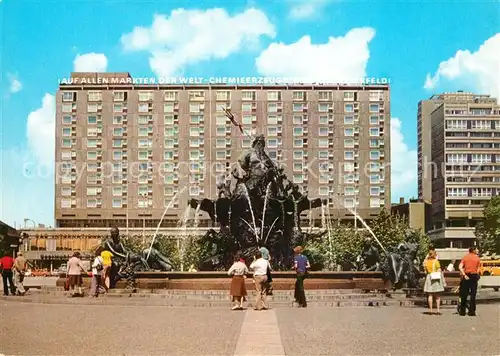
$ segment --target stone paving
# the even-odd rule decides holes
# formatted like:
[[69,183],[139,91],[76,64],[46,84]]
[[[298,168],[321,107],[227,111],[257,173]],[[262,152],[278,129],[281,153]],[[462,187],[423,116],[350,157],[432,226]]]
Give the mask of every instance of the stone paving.
[[455,308],[444,308],[442,316],[423,315],[423,308],[281,308],[258,312],[253,310],[231,311],[227,308],[168,308],[155,306],[87,305],[45,305],[2,301],[0,303],[2,322],[10,324],[0,332],[0,354],[13,355],[170,355],[312,355],[500,355],[500,305],[478,305],[478,317],[461,317],[455,314]]

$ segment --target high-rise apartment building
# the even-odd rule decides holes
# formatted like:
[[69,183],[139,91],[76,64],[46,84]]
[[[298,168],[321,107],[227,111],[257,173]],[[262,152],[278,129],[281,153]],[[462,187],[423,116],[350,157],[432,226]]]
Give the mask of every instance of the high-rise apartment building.
[[[242,134],[225,116],[223,108],[229,108],[249,135],[265,134],[268,154],[280,165],[284,165],[287,176],[311,197],[328,198],[331,217],[349,218],[348,208],[356,209],[364,219],[377,214],[381,207],[390,205],[390,110],[389,87],[385,85],[235,85],[211,84],[173,85],[133,84],[128,73],[72,73],[73,80],[60,85],[57,95],[56,153],[57,171],[55,213],[57,227],[102,227],[115,225],[135,227],[156,226],[166,207],[177,193],[179,197],[166,214],[162,226],[174,228],[186,210],[188,198],[217,198],[217,182],[229,176],[240,155],[251,147],[251,138]],[[206,216],[199,226],[210,225]],[[319,219],[320,212],[316,211],[314,217]]]
[[445,249],[440,252],[440,258],[454,258],[463,256],[463,250],[474,242],[474,227],[483,217],[482,212],[484,203],[500,192],[500,106],[495,99],[487,95],[478,95],[470,93],[457,92],[437,95],[419,104],[419,158],[423,164],[419,166],[419,195],[426,200],[430,197],[432,201],[432,230],[430,234],[436,246]]

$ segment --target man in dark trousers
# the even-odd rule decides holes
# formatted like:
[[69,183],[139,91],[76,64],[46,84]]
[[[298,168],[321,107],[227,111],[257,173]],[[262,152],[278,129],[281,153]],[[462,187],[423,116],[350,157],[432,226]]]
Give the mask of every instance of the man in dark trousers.
[[479,276],[480,259],[477,253],[477,247],[471,247],[468,254],[463,258],[459,266],[462,279],[460,286],[460,303],[459,314],[463,316],[466,314],[467,300],[468,296],[470,296],[468,316],[476,316],[476,298]]
[[295,255],[294,262],[294,268],[296,272],[296,278],[295,289],[294,293],[295,301],[298,305],[298,306],[303,308],[307,307],[307,303],[305,293],[304,284],[304,280],[306,277],[307,270],[311,267],[306,256],[302,255],[303,248],[301,246],[297,246],[294,250]]
[[12,268],[14,264],[14,258],[8,254],[0,258],[0,268],[2,276],[3,282],[3,292],[5,296],[9,296],[9,287],[12,294],[15,295],[15,287],[13,281],[13,273]]

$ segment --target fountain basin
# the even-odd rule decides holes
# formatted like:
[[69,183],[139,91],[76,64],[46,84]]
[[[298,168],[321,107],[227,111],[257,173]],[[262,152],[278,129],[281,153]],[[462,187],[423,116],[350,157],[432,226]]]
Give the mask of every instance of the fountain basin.
[[[137,288],[142,289],[162,289],[185,290],[229,290],[231,279],[226,272],[140,272],[136,273]],[[305,288],[311,290],[333,290],[337,289],[378,290],[386,290],[391,289],[391,283],[383,280],[382,272],[365,272],[359,271],[331,272],[314,271],[316,272],[310,272],[308,277],[305,281]],[[295,272],[273,272],[273,286],[275,290],[293,290],[295,285]],[[446,272],[445,277],[448,287],[454,288],[458,286],[460,282],[460,272]],[[254,290],[253,281],[250,274],[246,281],[246,286],[248,290]],[[65,275],[61,275],[57,282],[57,286],[64,287],[65,281]],[[91,277],[84,276],[84,287],[90,286]],[[117,284],[117,289],[125,288],[126,282],[120,280]],[[421,274],[420,284],[423,285],[425,275]]]

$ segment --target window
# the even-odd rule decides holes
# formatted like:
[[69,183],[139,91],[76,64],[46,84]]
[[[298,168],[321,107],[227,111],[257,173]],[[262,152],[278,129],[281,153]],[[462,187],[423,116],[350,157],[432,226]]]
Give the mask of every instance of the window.
[[467,197],[468,195],[468,193],[467,188],[448,188],[447,191],[447,196],[450,197]]
[[115,150],[114,152],[113,150],[113,160],[122,160],[123,154],[123,153],[124,152],[120,151]]
[[344,172],[354,172],[354,163],[344,163]]
[[329,182],[329,177],[330,179],[329,175],[325,174],[320,174],[318,178],[318,182],[321,184],[328,184]]
[[380,151],[370,151],[370,160],[379,160],[380,158]]
[[369,111],[372,112],[379,112],[380,109],[379,104],[370,104],[369,107]]
[[126,92],[120,91],[114,91],[113,94],[113,101],[124,101],[126,98]]
[[72,152],[70,151],[62,151],[61,154],[61,159],[64,160],[71,160]]
[[278,105],[275,103],[268,103],[268,112],[277,112],[278,110]]
[[71,194],[72,188],[70,187],[61,187],[61,195],[64,196],[71,196]]
[[372,172],[379,172],[380,170],[380,163],[376,162],[370,162],[369,167],[369,171]]
[[304,132],[304,129],[301,127],[294,127],[293,130],[293,135],[296,136],[303,136]]
[[97,116],[88,116],[87,119],[88,124],[97,124]]
[[379,125],[379,117],[377,116],[370,116],[369,120],[369,124],[372,125]]
[[276,139],[268,139],[267,142],[267,146],[270,148],[277,148],[278,146],[278,140]]
[[467,154],[447,154],[447,163],[458,164],[467,163]]
[[345,104],[344,107],[344,112],[354,112],[354,105],[352,104]]
[[94,113],[98,111],[100,107],[100,105],[96,103],[89,103],[87,106],[87,112],[92,113]]
[[379,140],[377,139],[370,139],[369,142],[369,147],[372,148],[379,148]]
[[318,132],[319,136],[328,136],[329,132],[328,127],[319,127],[319,128]]
[[97,139],[87,139],[87,147],[89,148],[93,148],[97,147]]
[[88,94],[88,100],[89,102],[96,101],[102,101],[102,92],[98,91],[89,91]]
[[321,172],[328,172],[330,168],[330,164],[327,162],[319,162],[318,165],[318,170]]
[[344,136],[354,136],[354,129],[352,128],[345,128],[344,131]]
[[380,135],[379,128],[370,128],[369,131],[369,135],[372,137],[378,137]]
[[318,147],[323,148],[328,148],[329,146],[329,140],[327,139],[318,139]]
[[471,162],[474,163],[491,163],[492,159],[492,158],[491,154],[472,154],[471,157]]
[[164,124],[167,125],[173,125],[175,123],[174,116],[172,115],[165,115],[164,118]]
[[346,116],[344,116],[344,124],[347,125],[353,125],[354,123],[354,116],[350,115]]
[[113,136],[123,136],[123,128],[119,127],[117,128],[113,128]]
[[164,112],[167,113],[173,113],[175,108],[175,104],[173,103],[164,103]]
[[225,160],[226,158],[226,151],[216,151],[216,159],[219,160]]
[[354,196],[355,194],[355,188],[353,187],[345,187],[344,190],[344,195],[349,196]]
[[306,92],[302,91],[294,91],[293,94],[293,100],[302,101],[306,100]]
[[121,113],[123,112],[123,108],[124,108],[123,104],[114,104],[113,107],[113,112],[116,113]]
[[62,128],[62,136],[71,136],[72,129],[70,128]]
[[302,162],[295,162],[293,165],[293,171],[296,172],[302,172],[304,168],[304,167]]
[[72,146],[72,140],[70,139],[62,139],[62,147],[65,148],[71,148]]
[[293,147],[296,148],[302,148],[303,146],[303,139],[294,139],[293,143]]
[[293,111],[296,112],[302,112],[304,108],[304,105],[301,103],[294,103],[293,106]]
[[319,103],[318,106],[318,112],[328,112],[330,108],[330,105],[326,103]]
[[76,108],[74,104],[72,103],[63,103],[61,109],[62,112],[65,113],[71,113],[73,110],[73,108]]
[[230,92],[228,91],[217,91],[216,94],[216,100],[221,101],[230,100]]
[[226,139],[217,139],[216,142],[216,146],[217,148],[221,148],[226,147]]
[[175,167],[174,163],[166,162],[168,163],[164,163],[163,166],[164,172],[170,172],[170,173],[175,171]]
[[113,139],[112,143],[112,147],[122,147],[123,145],[123,140],[119,139]]
[[[330,123],[329,116],[327,115],[320,115],[318,121],[319,124],[322,125],[328,125]],[[334,121],[330,122],[333,123],[333,122]]]
[[328,196],[329,194],[329,187],[327,186],[320,186],[318,190],[318,194],[321,196]]
[[138,94],[138,100],[141,101],[149,101],[153,100],[153,92],[151,91],[139,91]]
[[241,93],[242,101],[248,101],[255,100],[256,96],[256,92],[254,91],[242,91]]
[[173,160],[174,156],[174,151],[164,151],[164,160]]
[[63,92],[62,95],[62,100],[65,101],[75,101],[76,99],[76,93],[74,92]]
[[87,187],[86,192],[87,196],[96,196],[98,193],[98,191],[96,187]]
[[71,124],[72,122],[72,117],[70,116],[63,116],[62,119],[62,124]]
[[267,135],[270,136],[277,136],[278,130],[278,128],[274,126],[268,126],[267,131]]
[[303,123],[303,116],[301,115],[294,115],[293,118],[293,124],[298,125],[302,125]]
[[370,208],[379,208],[381,207],[381,203],[380,198],[375,198],[371,197],[370,200]]
[[370,184],[379,184],[381,180],[379,174],[374,174],[370,175]]
[[268,125],[277,125],[278,123],[278,117],[273,115],[272,116],[268,116],[267,121]]
[[121,208],[122,206],[122,199],[120,198],[113,198],[112,203],[112,207],[115,208]]
[[294,152],[293,150],[293,159],[295,160],[299,159],[303,159],[304,153],[303,151],[299,151],[295,150]]
[[216,118],[216,125],[225,125],[227,124],[227,120],[226,116],[217,115]]
[[71,208],[71,200],[69,199],[61,199],[61,208]]
[[344,183],[354,183],[354,175],[352,174],[345,174],[343,178]]
[[253,142],[249,139],[246,139],[246,138],[242,140],[242,148],[250,148],[252,143]]
[[148,103],[139,103],[138,106],[138,112],[141,113],[149,112],[150,104]]
[[251,115],[243,115],[242,120],[242,124],[245,125],[252,125],[252,124],[256,119],[256,117]]
[[[242,112],[251,112],[253,108],[253,104],[251,103],[242,103]],[[270,104],[269,103],[268,107],[268,109]],[[276,105],[277,104],[272,104],[274,105]],[[267,110],[269,111],[271,110]]]
[[383,101],[384,99],[384,92],[382,91],[370,91],[369,94],[369,101]]
[[345,151],[344,154],[344,159],[347,160],[354,160],[354,151]]
[[117,125],[121,125],[123,122],[123,116],[114,116],[113,119],[113,124]]
[[149,130],[149,128],[147,127],[138,127],[138,136],[142,137],[147,136],[148,136]]
[[491,121],[485,120],[471,120],[471,127],[472,129],[491,130]]
[[151,120],[152,122],[152,116],[150,115],[139,115],[137,119],[137,123],[140,125],[148,124]]
[[267,100],[270,101],[276,101],[281,100],[281,92],[277,91],[268,91],[267,94]]
[[193,138],[189,139],[189,147],[194,148],[200,147],[200,143],[204,142],[203,141],[202,139],[197,139],[199,138],[191,139]]
[[377,186],[373,187],[374,186],[370,187],[370,196],[379,196],[380,194],[380,187]]
[[138,151],[138,159],[141,160],[148,160],[149,156],[149,152],[148,151],[140,150],[142,151]]
[[344,148],[354,148],[354,139],[344,139]]
[[98,131],[97,127],[91,127],[87,128],[87,136],[90,137],[97,136],[98,132]]
[[164,101],[176,101],[177,99],[177,91],[165,91],[164,94]]
[[492,188],[473,188],[472,191],[472,196],[477,197],[491,197],[492,195]]
[[353,92],[344,92],[344,101],[355,101],[355,93]]
[[96,172],[98,167],[98,164],[96,163],[87,163],[87,171],[92,172]]
[[320,150],[319,152],[318,150],[318,158],[321,160],[327,160],[329,157],[329,151]]
[[173,139],[165,139],[164,143],[164,147],[167,148],[174,148],[175,142],[175,140]]
[[467,120],[446,120],[446,127],[447,129],[451,129],[466,130],[467,128]]
[[200,128],[198,127],[190,127],[190,137],[198,137],[200,134]]
[[321,101],[331,101],[332,99],[332,92],[328,91],[319,91],[318,94],[318,100]]
[[299,183],[299,184],[304,182],[304,175],[302,174],[293,174],[293,183]]
[[177,135],[178,133],[178,132],[177,128],[173,127],[168,127],[168,126],[164,128],[164,136],[167,137],[173,137]]
[[87,177],[87,184],[97,184],[97,175],[92,174],[88,174]]
[[189,152],[189,159],[192,160],[199,160],[200,158],[200,152],[198,150],[194,150]]
[[345,198],[344,200],[344,204],[345,208],[354,208],[355,204],[354,203],[354,199],[352,198]]
[[199,113],[201,108],[201,107],[200,103],[190,103],[189,106],[189,111],[192,113]]
[[87,159],[90,160],[96,160],[97,158],[97,152],[95,151],[87,151]]

